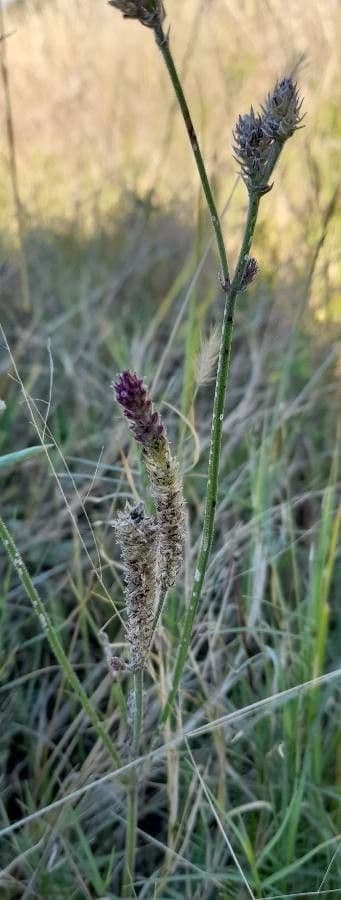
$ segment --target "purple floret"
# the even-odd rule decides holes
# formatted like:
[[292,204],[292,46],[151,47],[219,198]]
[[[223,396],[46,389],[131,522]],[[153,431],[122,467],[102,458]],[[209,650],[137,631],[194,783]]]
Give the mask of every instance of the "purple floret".
[[156,446],[161,442],[165,435],[164,428],[159,415],[154,409],[152,401],[147,388],[142,379],[135,373],[125,369],[118,377],[113,386],[117,402],[119,403],[123,410],[124,414],[130,421],[132,431],[136,440],[145,447]]

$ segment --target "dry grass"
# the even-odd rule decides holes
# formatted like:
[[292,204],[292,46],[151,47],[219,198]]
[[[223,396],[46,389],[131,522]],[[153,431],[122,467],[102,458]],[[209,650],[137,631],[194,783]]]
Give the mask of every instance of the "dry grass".
[[[132,189],[144,192],[154,188],[164,199],[180,195],[186,203],[192,203],[196,178],[190,155],[184,151],[182,124],[170,109],[170,89],[149,33],[140,34],[138,25],[125,23],[102,2],[56,0],[56,4],[27,2],[23,11],[8,10],[7,28],[14,31],[8,43],[16,132],[20,164],[23,200],[30,213],[43,212],[45,217],[73,214],[79,203],[91,214],[93,190],[106,211],[117,198],[123,178]],[[182,4],[169,2],[169,19],[172,24],[172,38],[179,63],[185,68],[186,84],[207,157],[222,186],[230,181],[235,168],[229,154],[231,129],[237,113],[248,105],[251,97],[258,102],[276,77],[302,60],[301,75],[308,118],[304,138],[313,156],[327,167],[337,150],[334,119],[340,107],[340,83],[337,50],[341,16],[337,0],[304,4],[289,0],[284,10],[275,2],[201,2],[188,1]],[[299,163],[293,150],[300,181],[306,165],[303,152]],[[299,195],[305,199],[303,178]],[[171,129],[172,141],[163,144]]]
[[[340,631],[336,600],[340,578],[336,543],[338,490],[335,320],[340,311],[340,209],[336,193],[341,134],[339,65],[340,9],[338,0],[286,0],[169,1],[174,53],[179,62],[221,208],[232,190],[236,167],[231,157],[231,130],[236,114],[261,100],[273,79],[305,57],[298,70],[308,118],[277,170],[274,190],[264,203],[255,247],[262,275],[239,305],[229,402],[225,420],[216,538],[200,613],[183,682],[177,723],[157,734],[157,721],[173,667],[184,600],[188,597],[202,517],[212,392],[209,376],[215,353],[215,327],[221,317],[215,255],[208,249],[209,227],[198,199],[197,177],[168,83],[150,33],[123,21],[100,0],[63,0],[6,8],[7,48],[32,312],[22,311],[6,145],[0,162],[2,335],[0,375],[1,454],[37,443],[37,431],[53,444],[48,460],[41,455],[14,469],[1,469],[2,511],[51,618],[52,627],[124,763],[127,757],[126,684],[108,677],[99,633],[105,622],[119,656],[125,651],[121,626],[122,572],[109,521],[125,502],[146,495],[140,460],[132,454],[125,427],[114,412],[109,384],[118,369],[133,364],[154,385],[174,446],[180,446],[190,524],[184,577],[170,599],[148,678],[140,808],[136,895],[149,900],[221,900],[320,895],[332,900],[340,893],[339,821],[338,678],[327,675],[338,666]],[[95,725],[91,726],[57,654],[52,651],[14,569],[3,556],[0,598],[1,707],[2,715],[1,757],[5,774],[0,829],[32,815],[22,826],[2,836],[0,890],[5,898],[116,898],[119,892],[126,811],[124,783],[108,775],[114,767]],[[239,183],[224,218],[229,251],[236,251],[245,199]],[[300,688],[279,701],[276,694],[327,673],[318,689]]]

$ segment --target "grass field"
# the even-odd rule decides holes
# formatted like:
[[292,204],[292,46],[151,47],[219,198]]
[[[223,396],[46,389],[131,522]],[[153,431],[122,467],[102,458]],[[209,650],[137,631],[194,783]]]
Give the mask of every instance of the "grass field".
[[213,392],[222,302],[214,243],[191,152],[162,61],[149,30],[124,20],[101,0],[25,0],[4,10],[1,77],[0,238],[1,337],[0,357],[0,459],[2,536],[0,602],[0,898],[113,900],[120,897],[127,811],[129,679],[108,674],[101,634],[105,628],[117,656],[126,655],[122,563],[111,522],[126,501],[149,500],[144,468],[113,398],[110,384],[118,371],[130,367],[144,376],[160,409],[183,474],[188,523],[183,573],[168,598],[145,681],[145,710],[138,770],[139,798],[138,841],[132,898],[171,900],[282,900],[289,897],[341,899],[340,584],[339,362],[341,293],[339,161],[341,145],[340,6],[337,0],[238,0],[168,0],[167,9],[173,52],[183,79],[223,222],[230,261],[236,259],[245,213],[245,191],[232,154],[232,129],[238,114],[258,106],[278,76],[295,68],[304,100],[305,126],[289,143],[276,170],[273,189],[263,201],[253,249],[261,270],[250,290],[239,297],[223,437],[214,547],[173,719],[160,727],[160,714],[169,690],[186,605],[189,599],[203,517]]

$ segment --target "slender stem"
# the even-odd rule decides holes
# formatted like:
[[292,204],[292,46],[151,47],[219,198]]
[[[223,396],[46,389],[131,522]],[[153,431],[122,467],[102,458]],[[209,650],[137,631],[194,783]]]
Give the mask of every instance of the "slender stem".
[[[132,891],[134,876],[136,848],[136,840],[138,809],[138,794],[137,771],[136,766],[130,771],[129,780],[127,810],[127,822],[124,866],[122,886],[122,897],[126,898],[132,896]],[[143,710],[143,670],[134,673],[134,716],[132,741],[130,758],[133,760],[138,756],[142,726]]]
[[143,705],[143,671],[141,670],[134,674],[134,683],[135,705],[133,735],[131,756],[134,758],[138,757],[142,727]]
[[[209,180],[191,115],[177,71],[170,48],[168,35],[165,34],[161,23],[157,22],[154,30],[156,42],[162,55],[168,71],[183,118],[197,167],[201,183],[209,211],[212,224],[214,231],[221,268],[222,282],[224,286],[228,286],[230,282],[229,268],[223,234],[219,216]],[[160,598],[154,619],[152,637],[153,637],[161,615],[166,594],[164,591]]]
[[163,590],[159,598],[154,618],[152,627],[151,642],[152,643],[157,626],[163,609],[164,602],[166,597],[167,591]]
[[[243,239],[233,280],[230,288],[227,293],[222,328],[213,409],[204,518],[201,540],[190,601],[187,609],[179,646],[171,688],[162,717],[163,722],[167,720],[172,708],[185,663],[193,626],[200,599],[205,577],[213,539],[218,483],[220,453],[225,401],[228,383],[235,308],[237,296],[240,289],[245,267],[245,261],[251,247],[257,219],[261,194],[257,192],[251,192],[249,196],[249,204]],[[275,149],[266,176],[270,175],[281,151],[279,144]]]
[[229,284],[229,270],[226,250],[220,221],[216,205],[200,148],[197,136],[189,109],[177,71],[174,62],[170,48],[168,35],[165,34],[161,23],[157,23],[155,27],[155,38],[167,68],[184,121],[197,167],[202,186],[207,203],[213,228],[215,233],[222,273],[222,278],[225,285]]
[[233,280],[231,285],[226,251],[219,217],[191,116],[170,49],[168,36],[164,33],[161,23],[157,22],[154,29],[156,41],[168,70],[185,124],[213,225],[222,271],[222,277],[226,298],[222,328],[215,391],[212,420],[204,519],[199,552],[190,602],[186,614],[175,666],[172,685],[161,720],[166,721],[170,713],[180,681],[186,658],[193,625],[202,590],[213,540],[223,419],[228,381],[236,299],[240,288],[245,266],[245,258],[249,253],[254,233],[262,190],[266,188],[268,181],[283,145],[275,142],[264,175],[264,180],[260,186],[249,193],[249,206],[242,244]]

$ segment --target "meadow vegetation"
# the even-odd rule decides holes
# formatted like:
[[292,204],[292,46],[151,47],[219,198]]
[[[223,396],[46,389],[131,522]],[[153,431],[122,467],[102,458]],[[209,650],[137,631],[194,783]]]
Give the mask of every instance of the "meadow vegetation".
[[[121,896],[129,772],[129,677],[107,670],[108,643],[116,657],[126,658],[123,566],[112,522],[128,503],[150,502],[144,463],[114,402],[111,384],[118,372],[129,368],[144,376],[161,415],[182,473],[187,516],[184,566],[168,597],[144,681],[144,715],[137,771],[139,805],[135,872],[129,896],[167,900],[261,900],[341,896],[340,813],[340,615],[338,397],[341,282],[339,167],[341,138],[340,11],[338,0],[286,0],[167,0],[173,51],[190,105],[222,219],[230,261],[237,259],[247,199],[232,151],[232,129],[239,114],[259,105],[279,76],[294,69],[304,98],[305,126],[289,141],[274,173],[272,191],[262,201],[253,249],[261,270],[247,292],[238,297],[229,393],[225,412],[214,543],[187,659],[172,717],[160,725],[160,714],[168,694],[199,546],[205,496],[213,390],[223,306],[216,249],[193,159],[167,74],[150,31],[123,19],[102,0],[25,0],[5,9],[6,50],[2,60],[2,151],[0,161],[0,277],[1,299],[0,394],[1,561],[0,622],[1,793],[0,798],[0,897],[113,900]],[[19,451],[39,446],[27,457]]]

